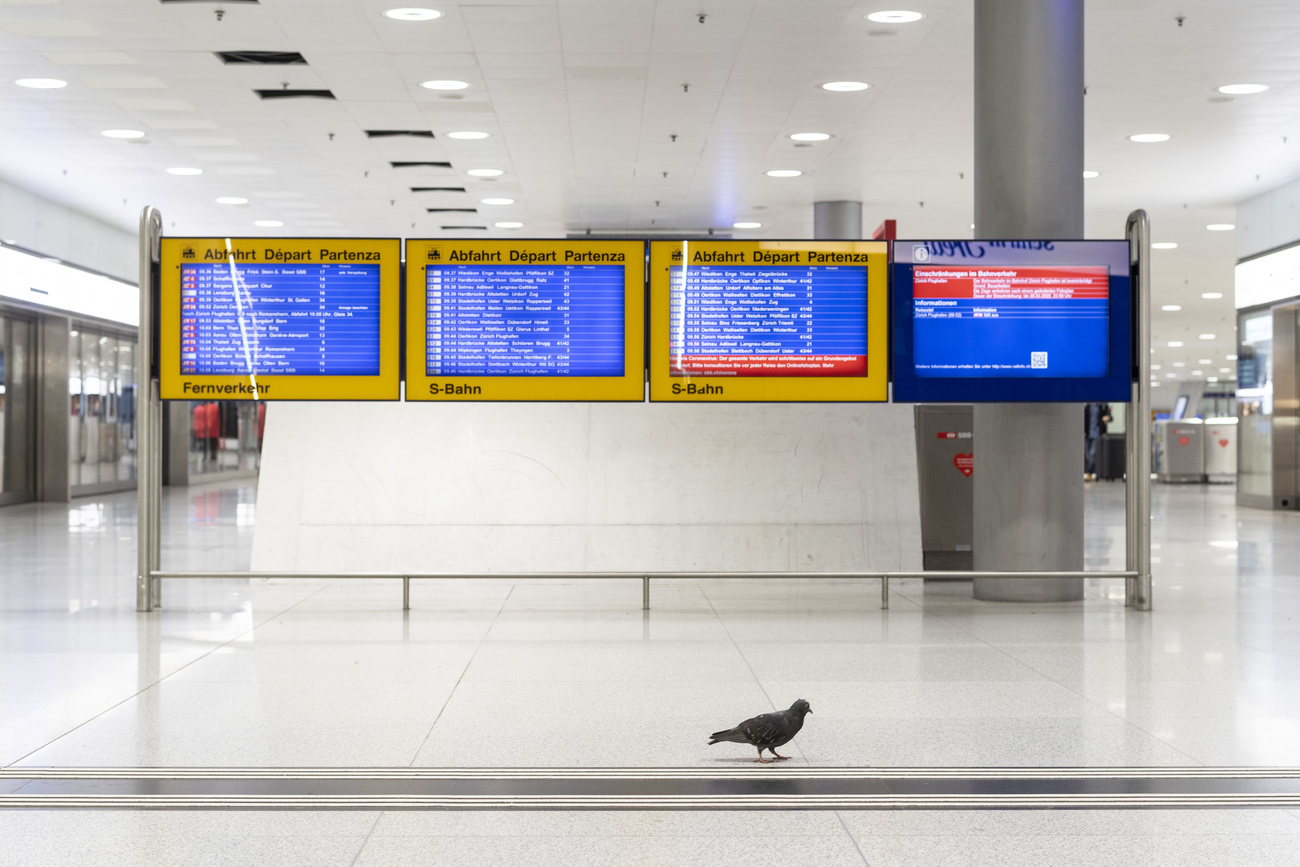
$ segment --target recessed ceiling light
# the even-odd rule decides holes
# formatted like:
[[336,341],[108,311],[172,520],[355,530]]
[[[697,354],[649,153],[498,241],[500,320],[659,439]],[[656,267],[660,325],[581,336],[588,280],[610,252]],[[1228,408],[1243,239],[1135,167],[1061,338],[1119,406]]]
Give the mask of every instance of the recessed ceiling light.
[[22,87],[34,89],[59,89],[67,86],[67,82],[63,80],[51,78],[24,78],[14,81],[15,84]]
[[1151,387],[1160,387],[1161,383],[1154,381],[1150,383]]
[[829,91],[838,92],[848,92],[867,90],[871,86],[864,82],[854,81],[833,81],[822,84],[822,88]]
[[1200,370],[1192,370],[1191,373],[1194,376],[1200,376],[1204,375],[1204,371]]
[[284,223],[278,220],[258,220],[253,222],[255,226],[265,228],[275,228],[282,227]]
[[1207,382],[1217,382],[1219,381],[1219,377],[1215,376],[1210,376],[1208,377],[1207,378]]
[[1151,370],[1160,370],[1162,366],[1158,364],[1152,364],[1149,366]]
[[1169,341],[1166,346],[1173,348],[1181,347],[1184,345],[1182,341]]
[[1220,299],[1224,297],[1223,293],[1215,292],[1207,292],[1201,294],[1201,298],[1205,299],[1210,300]]
[[137,130],[125,129],[109,129],[100,131],[100,134],[106,137],[117,139],[136,139],[145,137],[145,132]]
[[1164,374],[1167,379],[1176,379],[1176,374],[1171,372],[1171,373]]
[[1235,229],[1235,225],[1227,223],[1207,224],[1206,229],[1210,231],[1231,231]]
[[1172,137],[1170,135],[1161,133],[1145,133],[1141,134],[1136,134],[1129,137],[1131,141],[1139,143],[1155,143],[1167,141]]
[[491,205],[510,205],[515,203],[515,199],[500,197],[480,199],[480,204]]
[[1231,372],[1231,368],[1226,367],[1222,367],[1218,369],[1220,373],[1229,373]]
[[1203,333],[1198,335],[1198,338],[1202,340],[1212,340],[1216,339],[1216,335],[1212,333]]
[[495,228],[504,229],[518,229],[524,226],[523,222],[513,221],[500,221],[493,224]]
[[248,204],[248,198],[229,196],[225,196],[223,197],[219,197],[215,200],[218,204],[229,205],[239,205]]
[[1158,242],[1152,244],[1152,249],[1174,249],[1178,247],[1177,242]]
[[879,23],[899,24],[906,23],[911,23],[922,19],[924,14],[913,11],[896,10],[892,11],[881,11],[867,14],[864,17],[868,20]]
[[421,82],[420,86],[427,89],[442,91],[451,91],[467,89],[470,86],[468,82],[456,80],[430,80]]
[[1238,359],[1238,355],[1234,354],[1225,355],[1225,360],[1234,361]]
[[1162,305],[1161,310],[1169,312],[1179,311],[1183,308],[1179,305]]
[[195,176],[203,174],[203,170],[199,168],[187,167],[172,167],[165,170],[169,174],[179,176]]
[[770,177],[781,178],[788,178],[801,176],[802,172],[798,170],[770,170],[765,173]]
[[1209,365],[1213,364],[1212,359],[1198,359],[1198,364]]
[[792,140],[803,142],[809,142],[824,141],[830,139],[831,135],[826,133],[812,132],[790,134]]
[[1260,84],[1230,84],[1221,86],[1217,89],[1221,93],[1235,95],[1247,95],[1261,93],[1270,89],[1270,85]]
[[756,229],[761,228],[762,224],[759,222],[743,221],[733,223],[733,228],[740,229]]
[[463,140],[478,140],[490,137],[490,133],[479,131],[454,131],[446,134],[448,138]]
[[1177,368],[1181,368],[1186,366],[1184,362],[1174,362],[1172,366]]
[[1082,172],[1083,179],[1092,179],[1100,176],[1100,172],[1091,170],[1086,170]]
[[422,8],[396,8],[385,11],[384,15],[392,19],[407,21],[424,21],[436,19],[442,16],[443,13],[437,10]]
[[468,175],[476,177],[498,177],[504,174],[503,170],[495,169],[470,169],[467,173]]

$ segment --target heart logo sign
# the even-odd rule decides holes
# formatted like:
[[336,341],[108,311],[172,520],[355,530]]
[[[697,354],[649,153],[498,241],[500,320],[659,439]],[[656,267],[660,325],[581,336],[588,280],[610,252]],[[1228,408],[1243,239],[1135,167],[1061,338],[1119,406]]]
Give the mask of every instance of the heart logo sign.
[[1179,437],[1178,442],[1180,445],[1185,446],[1189,445],[1190,441],[1190,437],[1182,436],[1184,437]]
[[969,454],[958,454],[954,456],[953,462],[956,467],[964,476],[969,478],[973,472],[973,466],[974,458],[973,453]]
[[1217,441],[1219,445],[1226,448],[1229,445],[1230,441],[1229,439],[1221,439]]

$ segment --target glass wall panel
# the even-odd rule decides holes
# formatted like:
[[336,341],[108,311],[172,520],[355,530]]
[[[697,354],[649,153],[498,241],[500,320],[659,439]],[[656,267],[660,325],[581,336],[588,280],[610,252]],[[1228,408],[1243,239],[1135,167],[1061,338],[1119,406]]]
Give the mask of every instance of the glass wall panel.
[[69,436],[69,478],[73,495],[112,488],[130,488],[136,479],[135,433],[135,367],[136,343],[132,340],[80,326],[69,332],[69,396],[70,425]]
[[1238,429],[1239,445],[1238,492],[1273,499],[1272,460],[1273,370],[1272,366],[1273,314],[1271,309],[1239,314],[1238,333],[1239,338],[1237,398],[1240,420]]
[[34,449],[35,395],[32,371],[33,323],[23,318],[0,317],[0,504],[22,502],[34,499],[35,458]]
[[265,403],[242,401],[195,401],[190,403],[189,472],[191,477],[208,474],[253,471],[259,469],[261,441],[265,415]]

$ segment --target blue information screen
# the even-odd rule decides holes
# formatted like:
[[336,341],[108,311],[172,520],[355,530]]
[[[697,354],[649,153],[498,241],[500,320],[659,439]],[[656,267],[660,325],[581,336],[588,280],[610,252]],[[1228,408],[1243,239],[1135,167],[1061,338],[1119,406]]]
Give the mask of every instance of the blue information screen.
[[624,332],[626,270],[623,265],[484,266],[486,265],[429,265],[426,270],[426,375],[622,377],[625,373]]
[[211,263],[181,265],[181,374],[220,375],[270,374],[340,376],[372,376],[380,373],[380,265],[295,264],[291,265],[238,265]]
[[758,267],[701,265],[670,267],[670,368],[672,375],[799,376],[865,376],[867,368],[867,269],[863,267]]
[[918,377],[1105,377],[1108,371],[1109,309],[1109,272],[1106,266],[914,266],[913,271],[913,366]]

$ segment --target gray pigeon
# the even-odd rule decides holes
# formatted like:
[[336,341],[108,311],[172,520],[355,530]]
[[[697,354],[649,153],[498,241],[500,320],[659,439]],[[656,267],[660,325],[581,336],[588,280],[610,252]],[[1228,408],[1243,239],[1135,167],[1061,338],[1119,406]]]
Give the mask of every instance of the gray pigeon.
[[802,729],[805,715],[812,712],[809,703],[800,698],[787,710],[760,715],[744,721],[733,728],[713,733],[709,744],[728,742],[749,744],[758,748],[758,762],[771,763],[762,756],[764,750],[769,750],[776,759],[783,760],[791,757],[779,755],[775,748],[786,744]]

